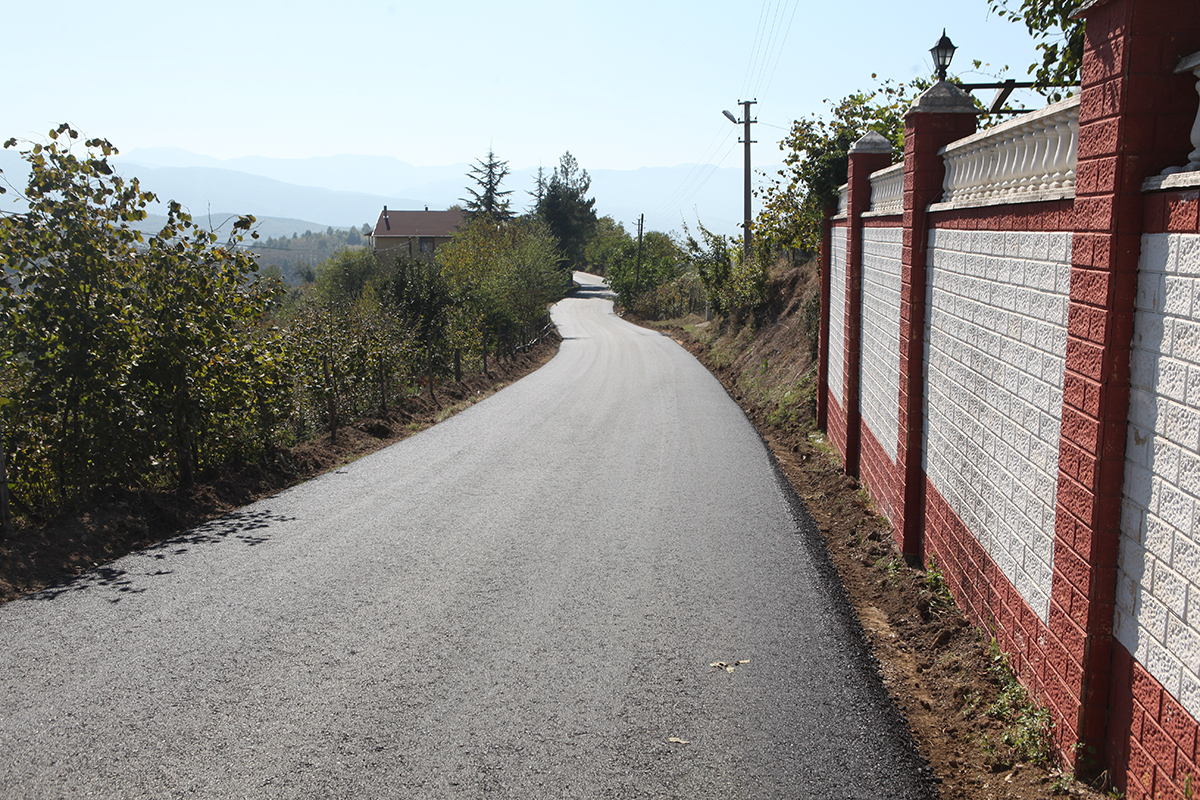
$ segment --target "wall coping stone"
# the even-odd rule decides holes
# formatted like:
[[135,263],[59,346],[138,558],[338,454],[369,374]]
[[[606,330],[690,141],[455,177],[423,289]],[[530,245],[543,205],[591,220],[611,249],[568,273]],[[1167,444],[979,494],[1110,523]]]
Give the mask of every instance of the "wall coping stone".
[[1185,171],[1148,177],[1143,182],[1141,188],[1143,192],[1167,191],[1200,187],[1200,170],[1195,171]]
[[927,211],[932,213],[962,209],[1054,201],[1061,200],[1070,200],[1075,198],[1075,192],[1074,187],[1013,195],[1004,195],[991,198],[983,198],[935,203],[928,206]]
[[1085,0],[1085,2],[1077,9],[1069,14],[1070,18],[1077,19],[1083,18],[1084,14],[1093,8],[1109,1],[1107,0]]

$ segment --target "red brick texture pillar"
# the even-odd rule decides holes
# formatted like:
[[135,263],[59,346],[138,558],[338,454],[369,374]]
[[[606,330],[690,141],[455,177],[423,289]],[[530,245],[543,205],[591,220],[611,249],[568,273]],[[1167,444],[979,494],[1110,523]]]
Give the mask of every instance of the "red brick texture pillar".
[[969,96],[948,82],[940,81],[920,96],[906,114],[903,204],[903,230],[900,305],[899,403],[897,465],[904,482],[899,514],[892,522],[897,545],[910,561],[923,561],[924,491],[925,478],[922,467],[924,378],[923,373],[928,234],[926,208],[940,198],[944,179],[944,161],[938,151],[949,143],[973,134],[976,128],[976,110]]
[[860,402],[861,386],[862,322],[862,273],[863,247],[862,214],[870,209],[872,192],[870,173],[891,166],[893,148],[886,138],[872,130],[856,142],[849,151],[847,209],[848,225],[847,243],[846,332],[845,372],[847,378],[844,397],[847,422],[844,467],[846,474],[858,478],[860,469],[862,420]]
[[1141,181],[1186,156],[1191,119],[1183,109],[1194,109],[1193,79],[1172,74],[1179,57],[1200,48],[1200,18],[1194,0],[1093,0],[1076,13],[1086,19],[1075,211],[1052,582],[1045,682],[1051,704],[1060,712],[1058,739],[1064,749],[1078,740],[1076,769],[1086,773],[1103,767],[1113,646],[1112,635],[1130,387],[1130,352],[1143,215]]

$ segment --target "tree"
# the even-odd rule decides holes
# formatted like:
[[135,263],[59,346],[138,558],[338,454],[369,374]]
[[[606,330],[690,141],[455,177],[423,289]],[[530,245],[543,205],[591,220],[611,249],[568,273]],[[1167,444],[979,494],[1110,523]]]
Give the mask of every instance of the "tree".
[[536,214],[545,195],[547,183],[545,176],[543,167],[539,164],[535,180],[535,191],[527,192],[533,199],[533,203],[530,209],[530,213]]
[[849,148],[868,131],[875,130],[890,140],[898,155],[903,154],[904,116],[914,93],[929,86],[924,80],[902,85],[887,81],[874,91],[853,93],[832,106],[831,119],[824,119],[815,114],[794,122],[788,136],[779,143],[785,153],[784,166],[774,183],[759,192],[764,202],[754,226],[759,238],[776,246],[798,248],[813,252],[819,247],[823,215],[826,207],[836,201],[838,189],[847,179]]
[[[20,153],[30,166],[25,213],[0,217],[0,262],[8,273],[0,283],[0,298],[9,348],[21,370],[22,393],[15,399],[26,442],[13,452],[13,470],[35,471],[58,499],[80,486],[91,489],[130,469],[140,445],[121,386],[127,385],[138,329],[130,301],[138,265],[137,247],[143,236],[129,225],[146,217],[145,207],[155,196],[114,174],[106,158],[117,151],[106,139],[86,140],[87,155],[80,159],[57,139],[78,140],[79,134],[64,124],[49,133],[49,144],[34,144]],[[17,148],[17,140],[9,139],[5,148]]]
[[579,168],[577,160],[568,151],[561,157],[559,165],[553,172],[545,190],[545,194],[538,206],[538,214],[546,223],[558,241],[563,256],[562,267],[569,270],[586,262],[585,248],[596,227],[597,219],[594,209],[595,199],[585,197],[590,189],[590,178],[587,171]]
[[25,507],[46,507],[105,487],[188,482],[203,457],[216,462],[237,450],[244,456],[263,420],[276,417],[281,396],[271,369],[277,355],[264,315],[275,289],[250,277],[257,267],[252,256],[236,245],[255,222],[252,216],[237,218],[227,243],[218,245],[216,232],[200,230],[177,203],[170,203],[166,226],[148,240],[132,225],[145,219],[153,194],[114,174],[107,159],[118,150],[104,139],[87,139],[83,156],[71,151],[80,134],[65,124],[50,132],[48,141],[19,151],[30,167],[23,212],[0,217],[0,262],[6,270],[0,281],[0,351],[8,353],[11,370],[0,370],[9,400],[12,481],[25,493]]
[[1076,84],[1079,80],[1083,53],[1085,24],[1083,19],[1072,19],[1070,15],[1083,6],[1085,0],[1021,0],[1019,10],[1012,10],[1009,0],[988,0],[989,11],[1013,22],[1022,22],[1037,43],[1036,48],[1042,52],[1042,64],[1030,64],[1028,71],[1041,86],[1036,88],[1053,100],[1060,100],[1063,94],[1049,85],[1055,83]]
[[501,190],[500,186],[504,178],[509,175],[508,161],[498,161],[490,147],[485,161],[480,161],[471,168],[469,175],[479,187],[480,191],[467,187],[471,199],[462,198],[469,216],[486,215],[501,219],[511,218],[510,201],[505,198],[513,192],[510,190]]
[[589,270],[601,275],[608,275],[629,246],[633,245],[633,239],[625,230],[622,224],[617,222],[610,216],[605,216],[598,219],[594,233],[585,248],[586,261]]
[[[151,458],[169,457],[181,486],[191,486],[196,471],[206,464],[217,464],[234,455],[245,458],[253,445],[232,434],[248,419],[273,418],[285,397],[277,375],[260,369],[277,361],[274,347],[259,349],[274,337],[259,338],[261,323],[279,285],[254,276],[257,266],[252,255],[236,246],[255,221],[251,215],[236,219],[227,246],[218,246],[218,233],[199,228],[177,202],[170,202],[166,225],[148,241],[131,299],[138,323],[137,356],[130,372],[139,407],[146,414],[147,440],[156,448]],[[234,440],[243,452],[231,453],[224,444]],[[279,392],[264,392],[268,386],[278,388]],[[261,429],[257,445],[265,444]]]

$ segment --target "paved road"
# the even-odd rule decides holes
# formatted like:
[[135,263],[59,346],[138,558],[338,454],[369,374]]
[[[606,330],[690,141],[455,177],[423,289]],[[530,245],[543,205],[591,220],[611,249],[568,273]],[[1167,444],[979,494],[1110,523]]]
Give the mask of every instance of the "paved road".
[[[625,324],[596,291],[586,291],[554,309],[565,342],[550,365],[441,425],[156,549],[130,556],[68,586],[0,608],[0,796],[7,798],[97,797],[560,798],[924,798],[933,794],[897,713],[877,679],[831,574],[813,523],[778,478],[756,432],[714,379],[671,339]],[[708,665],[745,660],[730,673]]]

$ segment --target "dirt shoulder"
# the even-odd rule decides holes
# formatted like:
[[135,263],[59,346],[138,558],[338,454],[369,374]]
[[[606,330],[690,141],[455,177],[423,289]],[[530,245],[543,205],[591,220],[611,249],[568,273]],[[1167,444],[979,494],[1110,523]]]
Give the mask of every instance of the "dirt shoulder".
[[268,462],[246,465],[205,475],[190,489],[178,491],[122,491],[46,520],[20,520],[12,538],[0,540],[0,603],[59,584],[122,556],[167,540],[186,530],[399,441],[480,401],[547,363],[557,351],[561,339],[555,334],[525,353],[489,367],[489,373],[464,376],[464,381],[439,384],[432,400],[427,392],[408,398],[385,413],[364,418],[339,430],[335,439],[327,434],[276,453]]

